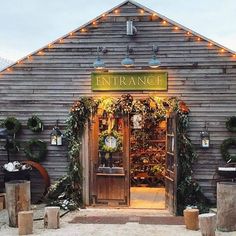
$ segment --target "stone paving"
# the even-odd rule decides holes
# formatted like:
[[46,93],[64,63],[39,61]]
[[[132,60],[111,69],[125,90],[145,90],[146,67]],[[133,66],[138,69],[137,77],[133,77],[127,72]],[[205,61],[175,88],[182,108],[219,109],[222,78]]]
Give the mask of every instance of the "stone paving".
[[[144,236],[142,235],[149,236],[197,236],[201,235],[200,231],[191,231],[186,229],[184,225],[170,225],[148,224],[140,224],[137,222],[129,222],[122,224],[98,224],[68,223],[76,217],[96,217],[94,216],[101,217],[121,217],[133,219],[136,219],[140,217],[153,217],[153,218],[162,216],[163,217],[170,217],[167,211],[127,209],[99,209],[89,208],[87,209],[82,209],[79,211],[71,212],[64,215],[61,219],[60,229],[52,230],[48,230],[43,228],[43,221],[41,220],[34,221],[34,235],[65,236],[81,236],[79,235],[88,236]],[[7,214],[6,211],[0,211],[0,220],[1,224],[0,229],[0,236],[9,236],[18,235],[18,228],[10,228],[6,223]],[[236,236],[236,232],[224,233],[226,232],[216,232],[216,236]],[[43,212],[43,209],[40,211]]]

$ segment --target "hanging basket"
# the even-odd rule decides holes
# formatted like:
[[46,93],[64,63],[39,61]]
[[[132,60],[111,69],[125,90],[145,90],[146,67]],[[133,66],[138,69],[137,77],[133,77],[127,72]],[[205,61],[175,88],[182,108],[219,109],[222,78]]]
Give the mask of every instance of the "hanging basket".
[[36,132],[41,132],[43,129],[43,123],[37,116],[33,115],[32,117],[28,119],[27,126],[31,131]]
[[24,151],[28,160],[33,160],[31,161],[39,162],[43,160],[44,159],[47,152],[47,146],[46,142],[37,139],[33,139],[26,143],[24,150]]
[[233,155],[229,153],[229,151],[230,147],[235,146],[236,148],[236,139],[232,138],[227,138],[229,139],[225,139],[221,145],[221,152],[223,159],[227,162],[236,162],[236,154]]
[[6,128],[9,135],[14,135],[20,131],[21,127],[21,123],[14,117],[10,117],[6,118],[3,122],[3,126]]
[[226,127],[228,130],[228,131],[232,132],[236,132],[236,116],[231,116],[226,122]]

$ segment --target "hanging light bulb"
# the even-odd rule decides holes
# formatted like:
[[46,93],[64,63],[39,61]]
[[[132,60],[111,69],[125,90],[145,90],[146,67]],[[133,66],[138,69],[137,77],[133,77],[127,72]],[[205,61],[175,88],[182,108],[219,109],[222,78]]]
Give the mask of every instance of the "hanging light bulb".
[[135,66],[134,65],[134,60],[129,57],[129,54],[133,51],[132,48],[131,49],[128,45],[127,48],[126,56],[121,62],[122,65],[128,68],[129,67]]
[[154,68],[156,68],[160,66],[161,64],[160,60],[158,60],[156,55],[159,50],[160,49],[156,46],[154,44],[152,48],[153,52],[153,57],[149,60],[148,65],[149,63],[149,67]]
[[100,58],[99,53],[101,50],[104,54],[106,49],[99,47],[97,47],[97,57],[94,63],[93,64],[94,68],[97,69],[103,69],[105,68],[105,64],[103,60]]

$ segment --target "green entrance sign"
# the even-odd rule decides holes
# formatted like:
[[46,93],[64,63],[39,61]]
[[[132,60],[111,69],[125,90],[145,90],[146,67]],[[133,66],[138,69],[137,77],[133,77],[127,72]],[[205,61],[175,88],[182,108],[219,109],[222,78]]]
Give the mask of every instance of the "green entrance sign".
[[108,91],[141,90],[154,90],[163,91],[167,90],[167,80],[168,76],[167,72],[93,72],[91,75],[91,82],[92,90],[95,91]]

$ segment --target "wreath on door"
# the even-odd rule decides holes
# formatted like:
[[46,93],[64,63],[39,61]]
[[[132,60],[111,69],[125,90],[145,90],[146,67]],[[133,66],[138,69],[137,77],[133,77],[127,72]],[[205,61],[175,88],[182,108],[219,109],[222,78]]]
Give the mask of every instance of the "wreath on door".
[[99,150],[103,151],[104,152],[111,152],[109,153],[117,152],[122,150],[122,138],[120,134],[116,131],[113,130],[109,132],[108,131],[107,129],[100,134],[99,141]]
[[40,118],[34,115],[32,117],[28,119],[27,126],[31,131],[36,132],[41,132],[43,129],[43,123]]

